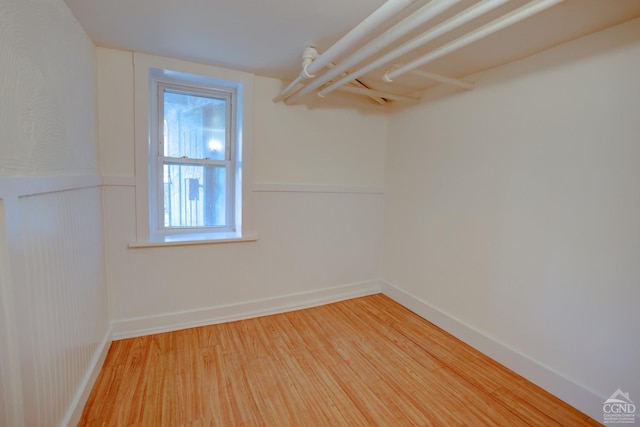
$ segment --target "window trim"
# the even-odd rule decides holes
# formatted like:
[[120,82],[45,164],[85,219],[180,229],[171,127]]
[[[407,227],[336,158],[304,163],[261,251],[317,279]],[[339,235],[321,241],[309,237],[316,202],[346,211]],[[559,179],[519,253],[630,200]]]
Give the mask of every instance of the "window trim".
[[[135,195],[136,207],[136,241],[130,247],[148,247],[180,244],[226,243],[236,241],[256,241],[256,237],[251,231],[251,174],[253,83],[253,74],[174,59],[154,56],[135,52],[133,56],[134,72],[134,102],[135,120],[134,127],[136,187]],[[209,228],[202,230],[198,229],[177,233],[154,233],[151,227],[155,225],[151,217],[150,203],[155,203],[157,213],[157,203],[152,186],[155,184],[151,176],[151,169],[157,170],[157,163],[150,167],[150,161],[161,161],[153,157],[149,108],[152,97],[154,80],[165,80],[180,85],[179,80],[187,87],[203,87],[216,86],[236,90],[237,105],[232,110],[238,110],[234,132],[238,142],[234,153],[237,167],[232,168],[232,179],[236,184],[234,190],[235,216],[234,220],[235,230],[215,231]]]

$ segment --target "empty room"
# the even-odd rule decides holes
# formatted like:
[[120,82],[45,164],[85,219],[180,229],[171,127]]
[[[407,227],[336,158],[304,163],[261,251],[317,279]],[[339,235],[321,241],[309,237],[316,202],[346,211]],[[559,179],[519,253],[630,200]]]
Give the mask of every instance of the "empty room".
[[0,0],[0,426],[576,426],[640,424],[640,38],[640,0],[502,0],[202,1]]

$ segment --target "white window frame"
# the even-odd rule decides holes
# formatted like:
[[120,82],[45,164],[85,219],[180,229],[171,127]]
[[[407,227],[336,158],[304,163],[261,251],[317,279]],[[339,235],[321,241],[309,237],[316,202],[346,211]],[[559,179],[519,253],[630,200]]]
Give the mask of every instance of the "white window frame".
[[[253,75],[247,73],[173,59],[157,57],[145,54],[134,53],[135,139],[136,199],[136,241],[130,247],[146,246],[243,241],[254,241],[257,237],[251,233],[250,189],[247,184],[251,182],[251,114],[253,83]],[[163,86],[193,93],[227,93],[235,95],[235,102],[229,105],[233,114],[227,116],[232,122],[232,128],[228,138],[233,138],[231,157],[231,172],[227,177],[227,185],[232,195],[233,213],[227,227],[181,228],[164,228],[163,214],[162,181],[163,153],[157,143],[164,122],[159,119],[162,108],[158,106],[158,88]]]
[[[151,207],[155,206],[155,210],[150,208],[150,232],[165,236],[174,235],[207,233],[236,232],[235,210],[236,208],[235,197],[236,144],[236,118],[237,90],[233,88],[210,85],[201,85],[174,79],[168,79],[164,76],[156,77],[152,70],[151,75],[150,125],[151,129],[150,156],[150,181],[155,184],[155,191],[150,191]],[[165,90],[174,91],[190,95],[209,96],[226,99],[225,150],[227,157],[223,160],[174,158],[164,156],[164,108],[163,95]],[[163,177],[165,161],[172,164],[224,166],[226,171],[226,198],[225,202],[226,214],[226,224],[222,226],[200,227],[165,227],[164,222],[164,186]]]

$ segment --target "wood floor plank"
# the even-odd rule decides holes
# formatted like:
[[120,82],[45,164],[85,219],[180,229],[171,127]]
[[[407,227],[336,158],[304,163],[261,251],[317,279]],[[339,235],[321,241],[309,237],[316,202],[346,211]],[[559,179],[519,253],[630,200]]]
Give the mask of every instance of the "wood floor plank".
[[480,353],[468,345],[440,329],[432,325],[428,333],[424,333],[424,320],[405,308],[396,304],[390,305],[389,310],[375,309],[375,303],[385,305],[387,297],[381,295],[363,302],[367,307],[374,307],[373,315],[385,322],[412,341],[423,351],[452,371],[457,372],[461,376],[466,376],[466,372],[471,371],[475,374],[466,378],[485,392],[490,393],[501,388],[505,383],[519,377],[502,365]]
[[93,396],[101,396],[100,405],[96,405],[96,410],[87,415],[87,423],[92,424],[101,425],[103,420],[108,419],[115,410],[116,405],[118,405],[120,385],[123,380],[122,370],[124,369],[123,364],[115,364],[113,365],[105,365],[102,370],[100,376],[94,385],[93,392]]
[[[305,339],[311,339],[306,344],[314,349],[314,355],[328,370],[340,388],[348,397],[354,408],[362,414],[368,425],[374,425],[378,422],[388,423],[398,419],[394,411],[396,408],[390,407],[372,390],[371,382],[350,368],[351,360],[344,350],[333,345],[331,339],[335,331],[330,322],[326,322],[320,306],[318,310],[301,312],[305,318],[303,323],[306,327],[307,332],[313,331],[313,334],[305,334]],[[320,319],[316,318],[316,314],[320,314]],[[337,328],[342,328],[338,323]]]
[[146,396],[146,371],[151,349],[157,339],[155,336],[149,336],[135,341],[131,347],[130,351],[127,355],[122,374],[123,381],[120,384],[119,394],[120,398],[115,414],[116,418],[116,425],[130,425],[139,424],[145,406]]
[[[507,406],[512,412],[528,422],[530,425],[551,426],[561,426],[562,424],[556,421],[550,416],[542,412],[533,404],[528,401],[517,396],[510,390],[505,388],[501,388],[492,394],[502,404]],[[566,423],[570,421],[568,418],[563,421]]]
[[430,364],[426,367],[409,357],[392,344],[388,336],[380,335],[378,328],[373,328],[359,317],[349,317],[347,313],[339,309],[338,305],[326,306],[324,311],[319,310],[315,313],[317,318],[332,317],[344,319],[339,330],[334,330],[331,334],[334,344],[351,370],[357,375],[361,376],[376,395],[392,394],[395,398],[388,405],[392,405],[393,410],[402,414],[399,418],[406,418],[410,425],[422,425],[437,418],[441,422],[449,425],[454,422],[454,418],[445,413],[438,413],[438,407],[426,405],[416,397],[424,388],[420,379],[439,367]]
[[[286,376],[293,388],[292,394],[297,397],[302,405],[300,411],[308,413],[312,418],[304,425],[329,425],[344,424],[350,417],[345,418],[344,411],[349,407],[344,407],[339,404],[346,396],[334,383],[328,386],[327,382],[327,370],[323,368],[323,364],[318,364],[316,355],[312,355],[306,350],[302,337],[297,334],[293,326],[286,330],[282,328],[283,322],[288,322],[289,314],[259,318],[257,324],[262,328],[261,335],[267,339],[266,344],[271,346],[270,358],[274,366],[270,369],[266,369],[265,372],[271,372],[275,370]],[[319,402],[329,406],[332,410],[328,412]],[[327,390],[333,390],[332,394],[327,393]]]
[[278,426],[520,426],[559,425],[586,426],[599,425],[595,421],[384,296],[374,295],[309,309],[114,342],[85,408],[79,426]]

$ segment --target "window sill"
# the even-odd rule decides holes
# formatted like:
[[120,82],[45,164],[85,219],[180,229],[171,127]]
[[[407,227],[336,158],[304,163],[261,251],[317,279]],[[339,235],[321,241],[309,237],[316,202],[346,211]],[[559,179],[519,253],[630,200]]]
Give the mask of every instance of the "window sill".
[[158,247],[181,246],[199,245],[222,244],[232,243],[253,242],[257,241],[258,239],[257,235],[248,235],[240,237],[232,237],[212,238],[211,235],[182,235],[178,236],[166,236],[165,240],[153,241],[140,241],[129,243],[128,248],[145,248]]

